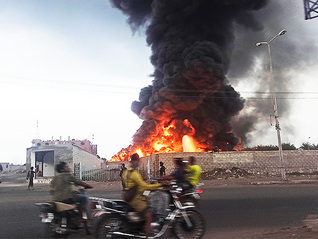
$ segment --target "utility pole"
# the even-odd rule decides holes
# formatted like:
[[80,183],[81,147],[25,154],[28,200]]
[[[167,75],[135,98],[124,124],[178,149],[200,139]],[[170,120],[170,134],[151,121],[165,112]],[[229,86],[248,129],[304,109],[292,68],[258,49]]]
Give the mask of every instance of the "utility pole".
[[278,142],[279,154],[280,164],[280,168],[282,179],[282,180],[286,180],[286,175],[284,162],[282,146],[280,131],[281,130],[280,126],[279,121],[277,102],[276,94],[274,89],[274,85],[273,68],[272,63],[271,52],[270,43],[279,36],[280,36],[284,35],[287,31],[286,30],[282,30],[268,41],[269,42],[260,42],[256,43],[256,46],[267,45],[268,49],[269,62],[270,74],[270,92],[273,100],[274,110],[275,126],[277,133]]

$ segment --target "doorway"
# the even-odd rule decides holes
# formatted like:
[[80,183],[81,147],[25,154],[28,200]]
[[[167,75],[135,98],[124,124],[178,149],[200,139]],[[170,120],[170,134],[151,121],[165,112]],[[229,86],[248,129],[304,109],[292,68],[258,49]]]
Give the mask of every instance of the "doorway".
[[54,176],[54,151],[37,151],[39,152],[35,152],[35,167],[36,177],[50,177]]

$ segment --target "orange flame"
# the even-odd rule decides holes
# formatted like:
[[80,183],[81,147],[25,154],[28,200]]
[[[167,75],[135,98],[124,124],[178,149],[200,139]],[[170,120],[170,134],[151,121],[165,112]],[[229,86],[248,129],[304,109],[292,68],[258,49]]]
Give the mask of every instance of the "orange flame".
[[182,140],[183,142],[183,152],[196,152],[197,150],[197,148],[194,141],[193,137],[186,135],[184,135]]
[[150,142],[150,146],[146,147],[143,145],[131,145],[125,149],[123,149],[117,154],[112,157],[109,161],[113,162],[124,161],[128,161],[131,154],[138,153],[140,157],[148,156],[149,155],[159,153],[183,152],[183,138],[185,135],[188,137],[187,141],[192,140],[192,152],[197,150],[196,145],[198,145],[194,138],[192,137],[195,133],[195,130],[188,119],[183,120],[185,121],[178,122],[174,120],[167,126],[163,124],[163,123],[157,126],[157,132],[150,137],[146,142]]

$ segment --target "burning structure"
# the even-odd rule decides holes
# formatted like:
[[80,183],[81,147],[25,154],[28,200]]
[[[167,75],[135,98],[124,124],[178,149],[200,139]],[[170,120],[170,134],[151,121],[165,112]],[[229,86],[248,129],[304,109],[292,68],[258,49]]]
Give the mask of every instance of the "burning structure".
[[136,152],[143,156],[155,153],[172,152],[180,152],[184,149],[183,144],[191,143],[191,147],[187,146],[190,151],[211,151],[214,147],[224,151],[232,150],[238,143],[238,139],[234,136],[230,122],[231,118],[236,115],[243,109],[244,101],[229,83],[225,76],[229,68],[234,39],[234,24],[243,24],[251,29],[260,30],[260,25],[254,16],[255,12],[267,4],[267,0],[129,0],[111,0],[113,6],[119,9],[128,16],[128,22],[134,32],[139,28],[146,28],[147,42],[152,49],[151,62],[154,67],[153,84],[141,89],[139,100],[132,102],[132,111],[144,121],[141,126],[134,135],[130,146],[122,150],[116,155],[112,157],[112,161],[128,160],[129,154]]

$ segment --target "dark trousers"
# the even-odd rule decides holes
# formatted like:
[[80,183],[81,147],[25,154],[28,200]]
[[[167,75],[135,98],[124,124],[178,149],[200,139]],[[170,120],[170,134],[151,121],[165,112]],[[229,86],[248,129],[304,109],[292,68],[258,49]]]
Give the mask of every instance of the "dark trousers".
[[28,188],[32,188],[31,187],[33,188],[33,178],[29,178],[29,183]]

